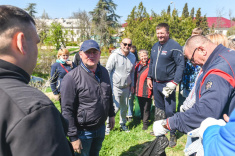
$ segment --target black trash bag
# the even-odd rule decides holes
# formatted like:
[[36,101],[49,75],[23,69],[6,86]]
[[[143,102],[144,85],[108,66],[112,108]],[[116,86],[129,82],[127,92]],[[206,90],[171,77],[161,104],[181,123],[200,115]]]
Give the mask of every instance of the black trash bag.
[[161,135],[163,136],[156,137],[156,139],[149,144],[139,156],[166,156],[165,152],[165,148],[169,145],[169,142],[166,136],[165,135]]

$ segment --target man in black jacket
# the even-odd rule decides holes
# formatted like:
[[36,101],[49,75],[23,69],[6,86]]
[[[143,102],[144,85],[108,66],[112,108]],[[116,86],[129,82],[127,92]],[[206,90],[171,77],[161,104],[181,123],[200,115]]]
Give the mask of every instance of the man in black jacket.
[[105,121],[109,115],[109,119],[110,129],[114,127],[115,122],[114,117],[115,116],[113,103],[112,96],[112,92],[108,72],[105,68],[98,64],[100,57],[101,52],[98,44],[93,40],[87,40],[82,43],[79,54],[82,61],[78,67],[71,71],[63,78],[61,88],[61,95],[62,115],[68,120],[69,124],[69,130],[67,134],[68,135],[73,146],[74,151],[81,154],[83,156],[91,155],[92,156],[98,156],[105,136]]
[[45,155],[50,156],[54,155],[59,156],[71,156],[72,154],[67,140],[65,134],[67,127],[64,119],[50,100],[41,92],[35,88],[29,86],[30,77],[36,64],[38,51],[37,44],[40,41],[35,28],[35,23],[32,17],[27,13],[21,9],[13,6],[0,5],[0,75],[0,136],[0,156],[10,156],[14,155],[25,156],[43,156]]

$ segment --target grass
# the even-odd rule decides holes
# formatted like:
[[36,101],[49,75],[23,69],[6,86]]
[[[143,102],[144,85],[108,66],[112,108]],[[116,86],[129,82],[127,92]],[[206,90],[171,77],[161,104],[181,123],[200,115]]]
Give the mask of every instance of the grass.
[[[144,131],[142,130],[142,126],[143,124],[138,117],[134,117],[133,121],[131,122],[127,122],[127,126],[129,127],[130,131],[130,133],[122,132],[119,130],[119,113],[116,115],[115,120],[116,121],[114,130],[112,130],[108,136],[105,136],[105,140],[104,140],[102,148],[100,152],[100,156],[138,156],[146,147],[149,143],[155,139],[155,137],[148,134],[152,131],[153,121],[153,111],[152,110],[151,115],[151,123],[148,129],[149,130]],[[169,156],[180,156],[184,155],[183,149],[184,149],[187,137],[183,133],[177,132],[177,145],[173,148],[166,147],[166,154]],[[167,136],[169,140],[169,132]]]
[[[102,148],[100,152],[100,156],[137,156],[142,153],[143,150],[147,147],[149,143],[155,139],[155,137],[148,134],[152,131],[153,121],[154,107],[152,107],[151,115],[150,120],[150,125],[148,129],[149,130],[143,131],[142,128],[143,122],[136,116],[135,115],[132,122],[127,122],[127,125],[130,130],[130,133],[123,132],[119,130],[119,111],[117,114],[115,118],[115,125],[114,129],[110,132],[110,135],[106,136],[104,141],[102,145]],[[177,145],[173,148],[168,147],[165,149],[166,153],[167,156],[180,156],[184,155],[184,152],[183,152],[185,145],[187,137],[184,133],[177,132]],[[60,105],[58,101],[53,100],[54,103],[58,110],[61,111]],[[169,140],[169,132],[167,136]]]

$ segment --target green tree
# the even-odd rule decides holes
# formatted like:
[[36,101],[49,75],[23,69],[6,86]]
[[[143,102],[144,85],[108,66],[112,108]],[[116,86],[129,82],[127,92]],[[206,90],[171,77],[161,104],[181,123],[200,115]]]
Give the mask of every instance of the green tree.
[[35,9],[36,9],[35,6],[36,8],[36,3],[28,3],[28,5],[25,9],[29,14],[31,16],[34,18],[35,18],[35,14],[37,13]]
[[132,10],[130,14],[127,19],[127,25],[125,28],[122,38],[126,38],[127,37],[132,39],[134,45],[136,45],[137,49],[145,49],[149,51],[150,51],[152,47],[158,40],[156,34],[156,26],[160,23],[168,23],[168,24],[170,28],[170,38],[176,40],[179,44],[183,46],[184,45],[186,40],[191,36],[192,30],[196,27],[196,23],[192,21],[194,21],[194,19],[190,18],[192,17],[182,18],[178,16],[178,12],[175,8],[172,12],[172,15],[170,15],[164,10],[162,10],[160,15],[156,14],[153,10],[151,14],[151,19],[145,8],[142,2],[140,2],[138,8],[135,6]]
[[191,10],[190,15],[191,18],[194,19],[194,6]]
[[200,27],[203,31],[203,35],[207,35],[209,33],[209,29],[206,15],[204,15],[204,18],[203,16],[202,20],[200,24]]
[[210,33],[215,33],[215,24],[213,22],[211,29],[210,28]]
[[227,32],[227,36],[235,35],[235,26],[231,27],[230,27]]
[[200,7],[197,11],[195,20],[196,24],[196,27],[200,27],[200,25],[202,21],[201,13],[201,9]]
[[44,43],[44,41],[47,37],[47,36],[49,29],[49,28],[46,23],[45,19],[35,19],[37,30],[37,31],[39,35],[40,41],[40,45]]
[[[139,49],[145,49],[149,51],[151,50],[152,45],[156,42],[155,29],[156,25],[152,23],[156,20],[151,20],[149,15],[146,11],[146,8],[144,7],[142,2],[140,2],[138,8],[135,6],[132,10],[130,14],[127,19],[127,25],[124,31],[123,37],[121,38],[125,38],[127,37],[131,39],[132,39],[132,44],[136,46],[138,50]],[[152,18],[156,18],[154,17],[152,16]]]
[[186,2],[185,5],[183,9],[182,16],[184,18],[185,18],[189,17],[188,6],[188,4]]
[[81,43],[82,42],[86,40],[91,38],[91,33],[92,35],[91,28],[91,18],[89,14],[84,10],[85,11],[80,11],[80,10],[76,12],[73,12],[73,15],[69,18],[73,19],[77,19],[76,23],[80,29],[79,33],[80,35],[79,39]]
[[170,5],[168,5],[167,14],[170,15],[171,11]]
[[43,19],[50,19],[48,13],[45,12],[45,8],[44,10],[41,17]]
[[117,5],[112,1],[114,0],[99,0],[94,10],[89,13],[92,15],[92,20],[94,28],[95,34],[97,34],[100,40],[100,45],[105,45],[107,46],[111,41],[112,31],[113,33],[114,28],[118,26],[117,22],[120,17],[116,14],[115,13],[116,7]]
[[55,46],[57,50],[61,47],[61,43],[65,48],[64,34],[62,30],[62,28],[63,28],[61,24],[56,22],[53,22],[50,27],[49,30],[49,32],[47,38],[45,39],[45,43],[48,45],[53,45]]

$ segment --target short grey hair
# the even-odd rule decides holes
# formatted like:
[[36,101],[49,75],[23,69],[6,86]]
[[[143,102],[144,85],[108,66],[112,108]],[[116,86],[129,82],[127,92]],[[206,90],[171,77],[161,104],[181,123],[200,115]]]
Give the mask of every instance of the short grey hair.
[[147,50],[143,49],[141,49],[140,51],[139,49],[138,56],[142,53],[146,53],[148,55],[149,52]]

